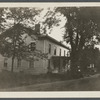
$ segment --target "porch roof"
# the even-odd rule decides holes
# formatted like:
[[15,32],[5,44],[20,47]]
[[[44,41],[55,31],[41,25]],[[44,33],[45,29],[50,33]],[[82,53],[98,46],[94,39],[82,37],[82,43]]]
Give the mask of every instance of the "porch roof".
[[53,59],[70,59],[70,57],[62,56],[52,56]]

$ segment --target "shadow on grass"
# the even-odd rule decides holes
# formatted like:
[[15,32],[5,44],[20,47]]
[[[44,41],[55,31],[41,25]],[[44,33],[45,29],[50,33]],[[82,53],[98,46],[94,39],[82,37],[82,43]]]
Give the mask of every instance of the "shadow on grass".
[[[0,89],[8,88],[12,88],[17,87],[30,85],[37,84],[48,83],[52,82],[61,81],[74,79],[76,78],[71,77],[70,73],[62,74],[49,74],[51,73],[47,74],[36,75],[26,74],[21,72],[19,73],[15,73],[14,71],[14,73],[7,71],[3,71],[1,72],[0,73]],[[81,77],[76,77],[79,78]]]
[[3,71],[1,72],[0,73],[0,89],[7,88],[17,87],[22,86],[30,85],[35,84],[48,83],[52,82],[65,80],[66,78],[65,79],[63,75],[52,74],[48,74],[34,75],[22,73],[15,73],[14,71],[14,73],[7,71]]

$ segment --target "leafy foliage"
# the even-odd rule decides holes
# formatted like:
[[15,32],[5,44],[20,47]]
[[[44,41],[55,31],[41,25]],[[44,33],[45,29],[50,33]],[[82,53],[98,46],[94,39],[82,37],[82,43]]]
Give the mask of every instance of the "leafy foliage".
[[77,68],[80,62],[80,58],[82,57],[82,53],[85,48],[85,47],[89,46],[93,46],[94,48],[94,45],[99,43],[100,34],[99,33],[99,27],[98,29],[99,23],[99,19],[100,15],[99,13],[100,9],[98,8],[78,7],[60,7],[56,8],[56,9],[55,13],[59,12],[65,16],[67,21],[66,22],[65,27],[66,31],[64,35],[64,40],[68,43],[70,43],[71,47],[71,69],[73,74],[76,73]]
[[[36,59],[34,58],[35,56],[37,61],[39,59],[37,58],[43,59],[47,59],[47,54],[43,53],[40,51],[35,49],[34,51],[30,51],[29,49],[29,45],[27,45],[27,43],[25,41],[27,37],[31,37],[32,39],[32,35],[37,35],[38,38],[38,34],[34,33],[36,32],[31,29],[26,27],[25,27],[21,24],[16,24],[16,25],[12,27],[6,31],[1,34],[0,37],[0,47],[1,45],[0,52],[1,54],[6,57],[12,57],[12,61],[13,61],[12,63],[14,64],[14,59],[17,58],[19,62],[20,61],[22,60],[22,59],[30,61],[31,59],[33,63],[34,60]],[[12,66],[12,70],[13,72],[13,68]]]
[[14,24],[20,23],[26,20],[36,21],[34,19],[35,16],[39,14],[42,10],[43,9],[33,8],[23,8],[19,7],[21,8],[6,8],[5,14],[6,12],[6,17],[7,19],[15,21],[14,22]]
[[6,30],[7,28],[7,31],[4,31],[0,36],[0,43],[1,49],[0,47],[0,52],[3,56],[12,57],[12,70],[13,72],[14,60],[16,56],[18,59],[22,59],[25,56],[23,52],[26,52],[28,47],[27,46],[23,38],[23,35],[27,33],[29,35],[33,34],[34,33],[32,29],[24,27],[26,25],[28,25],[26,24],[30,22],[27,22],[28,20],[35,21],[33,20],[34,18],[34,17],[40,13],[42,9],[32,8],[6,8],[4,9],[3,10],[5,15],[4,18],[6,21],[7,22],[3,23],[5,27]]

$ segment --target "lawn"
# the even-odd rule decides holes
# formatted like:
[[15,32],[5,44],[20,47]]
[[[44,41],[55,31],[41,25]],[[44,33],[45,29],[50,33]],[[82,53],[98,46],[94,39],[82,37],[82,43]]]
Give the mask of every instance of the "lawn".
[[14,71],[14,73],[6,71],[2,71],[4,72],[0,72],[0,89],[3,89],[15,87],[25,86],[35,84],[48,83],[57,81],[61,81],[66,79],[68,78],[63,78],[63,76],[61,75],[47,75],[49,74],[41,75],[33,75],[22,73],[15,73]]
[[1,91],[100,91],[100,74],[97,74],[92,76],[79,79],[68,80],[53,82],[49,83],[37,84],[26,86],[19,87],[15,88],[5,89]]
[[[21,72],[19,73],[15,73],[14,71],[14,73],[6,71],[2,71],[4,72],[0,72],[0,87],[1,91],[8,91],[6,90],[10,91],[14,90],[12,91],[94,91],[99,90],[100,92],[100,76],[99,74],[93,75],[89,77],[86,77],[78,79],[73,79],[69,78],[67,74],[65,75],[60,75],[56,74],[54,75],[48,74],[34,75],[22,73]],[[70,79],[72,80],[69,80]]]

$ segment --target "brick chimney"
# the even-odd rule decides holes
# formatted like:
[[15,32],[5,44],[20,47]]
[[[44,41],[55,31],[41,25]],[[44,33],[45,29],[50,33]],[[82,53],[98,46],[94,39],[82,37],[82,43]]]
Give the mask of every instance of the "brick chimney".
[[40,24],[36,24],[35,26],[35,30],[37,34],[40,34]]

